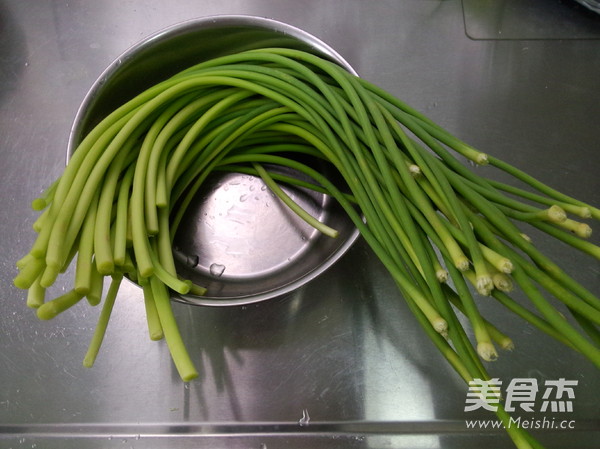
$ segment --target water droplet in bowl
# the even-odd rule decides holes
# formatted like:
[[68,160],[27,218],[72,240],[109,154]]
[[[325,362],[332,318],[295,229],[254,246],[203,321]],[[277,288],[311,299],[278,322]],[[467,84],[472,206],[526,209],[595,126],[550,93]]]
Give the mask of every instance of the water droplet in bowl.
[[310,421],[310,417],[307,409],[303,409],[302,414],[302,416],[298,422],[299,425],[302,426],[308,426]]
[[212,265],[211,263],[209,270],[210,270],[210,274],[214,276],[219,277],[222,275],[225,270],[225,266],[221,264],[213,263]]

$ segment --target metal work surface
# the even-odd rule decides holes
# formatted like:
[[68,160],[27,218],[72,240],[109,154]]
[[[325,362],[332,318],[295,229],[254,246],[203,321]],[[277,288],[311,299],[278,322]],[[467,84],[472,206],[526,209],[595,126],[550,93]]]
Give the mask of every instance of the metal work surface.
[[[331,45],[365,78],[391,92],[471,144],[512,163],[570,195],[599,206],[600,116],[600,17],[571,1],[527,0],[526,7],[488,10],[474,8],[474,0],[347,0],[95,1],[0,0],[0,139],[2,187],[0,357],[0,448],[306,448],[419,448],[512,447],[503,431],[467,429],[466,420],[495,418],[483,410],[465,411],[467,388],[421,331],[385,270],[361,239],[326,273],[285,297],[236,308],[210,308],[173,304],[188,349],[201,369],[200,379],[183,385],[170,361],[166,344],[148,340],[141,291],[127,282],[119,293],[102,351],[92,370],[81,365],[100,310],[76,307],[53,320],[41,323],[25,305],[25,293],[12,286],[15,262],[29,249],[34,237],[31,226],[37,216],[29,208],[30,201],[62,172],[71,125],[82,99],[99,74],[128,47],[160,29],[191,18],[217,14],[246,14],[274,18],[305,30]],[[600,440],[600,376],[591,363],[514,318],[491,300],[479,297],[483,308],[496,314],[495,322],[512,336],[517,348],[489,366],[498,379],[577,380],[571,411],[539,411],[541,390],[534,411],[521,413],[523,420],[570,421],[572,429],[540,429],[531,431],[549,448],[595,448]],[[544,250],[593,293],[600,293],[600,263],[557,243],[541,240]],[[57,294],[71,287],[69,272],[52,289]],[[491,168],[476,168],[492,178],[506,179]]]

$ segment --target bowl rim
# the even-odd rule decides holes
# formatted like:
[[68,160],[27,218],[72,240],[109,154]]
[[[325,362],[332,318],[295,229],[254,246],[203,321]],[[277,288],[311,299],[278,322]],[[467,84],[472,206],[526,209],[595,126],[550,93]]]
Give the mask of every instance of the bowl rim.
[[[151,47],[162,40],[188,33],[203,27],[209,28],[225,26],[246,26],[267,29],[290,36],[308,45],[316,52],[330,59],[354,75],[359,76],[356,71],[335,49],[319,38],[308,32],[293,25],[271,18],[261,16],[241,14],[221,14],[198,17],[181,21],[155,31],[127,48],[120,54],[103,70],[90,87],[76,112],[69,133],[67,147],[66,164],[82,139],[81,128],[94,100],[107,80],[114,76],[128,59],[143,50]],[[270,290],[260,293],[243,296],[217,298],[209,296],[205,297],[186,294],[171,293],[172,300],[190,305],[209,306],[243,306],[285,296],[313,280],[326,271],[345,254],[360,236],[359,230],[355,227],[341,246],[321,263],[296,280]]]
[[131,56],[146,48],[151,47],[156,42],[171,36],[180,35],[202,26],[215,27],[226,25],[251,25],[273,30],[301,40],[328,57],[351,73],[358,76],[355,70],[335,49],[314,35],[293,25],[271,18],[260,16],[241,14],[220,14],[200,17],[184,20],[162,28],[148,35],[127,48],[121,53],[102,71],[89,88],[76,112],[69,131],[67,146],[66,162],[68,162],[78,143],[76,139],[81,135],[80,127],[97,94],[107,79],[114,75],[122,65],[122,61],[126,61]]

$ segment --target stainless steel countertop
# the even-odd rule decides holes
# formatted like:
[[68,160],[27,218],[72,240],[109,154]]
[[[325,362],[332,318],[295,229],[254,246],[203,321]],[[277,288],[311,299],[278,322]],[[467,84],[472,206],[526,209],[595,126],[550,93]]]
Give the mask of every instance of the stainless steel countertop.
[[[148,341],[140,290],[128,284],[120,292],[102,352],[92,370],[80,366],[99,311],[77,307],[49,322],[41,322],[25,306],[25,294],[13,287],[14,262],[28,250],[34,237],[30,227],[36,216],[29,208],[29,201],[62,172],[69,129],[82,98],[101,71],[126,48],[157,30],[186,19],[215,14],[248,14],[274,18],[304,29],[332,45],[365,78],[394,93],[474,146],[507,160],[574,196],[600,206],[600,155],[600,17],[567,0],[537,0],[482,2],[451,0],[270,0],[170,1],[1,0],[0,5],[0,64],[1,238],[2,312],[0,316],[0,448],[277,448],[281,447],[368,448],[399,447],[421,448],[512,447],[507,437],[499,431],[478,432],[466,429],[465,419],[494,418],[482,412],[463,412],[467,389],[421,332],[383,268],[362,241],[324,275],[289,296],[256,305],[229,309],[197,308],[176,304],[175,312],[193,357],[201,367],[201,378],[184,386],[172,367],[165,344]],[[578,379],[573,413],[550,413],[548,418],[575,420],[575,430],[533,432],[548,447],[596,448],[600,439],[600,375],[592,365],[514,318],[484,298],[483,307],[494,312],[516,342],[515,352],[504,355],[490,367],[497,378]],[[542,241],[547,251],[592,292],[600,293],[600,264],[561,245]],[[71,285],[68,274],[56,286],[57,293]],[[310,416],[309,425],[298,425],[304,413]]]

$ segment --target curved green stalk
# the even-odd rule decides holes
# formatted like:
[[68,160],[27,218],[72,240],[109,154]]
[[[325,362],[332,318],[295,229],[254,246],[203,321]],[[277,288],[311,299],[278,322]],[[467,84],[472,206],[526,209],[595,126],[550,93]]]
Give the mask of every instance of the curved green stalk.
[[83,366],[88,367],[92,367],[98,354],[105,335],[108,324],[117,295],[119,287],[123,277],[120,273],[112,276],[112,280],[105,298],[103,307],[102,307],[95,330],[86,353],[83,360]]

